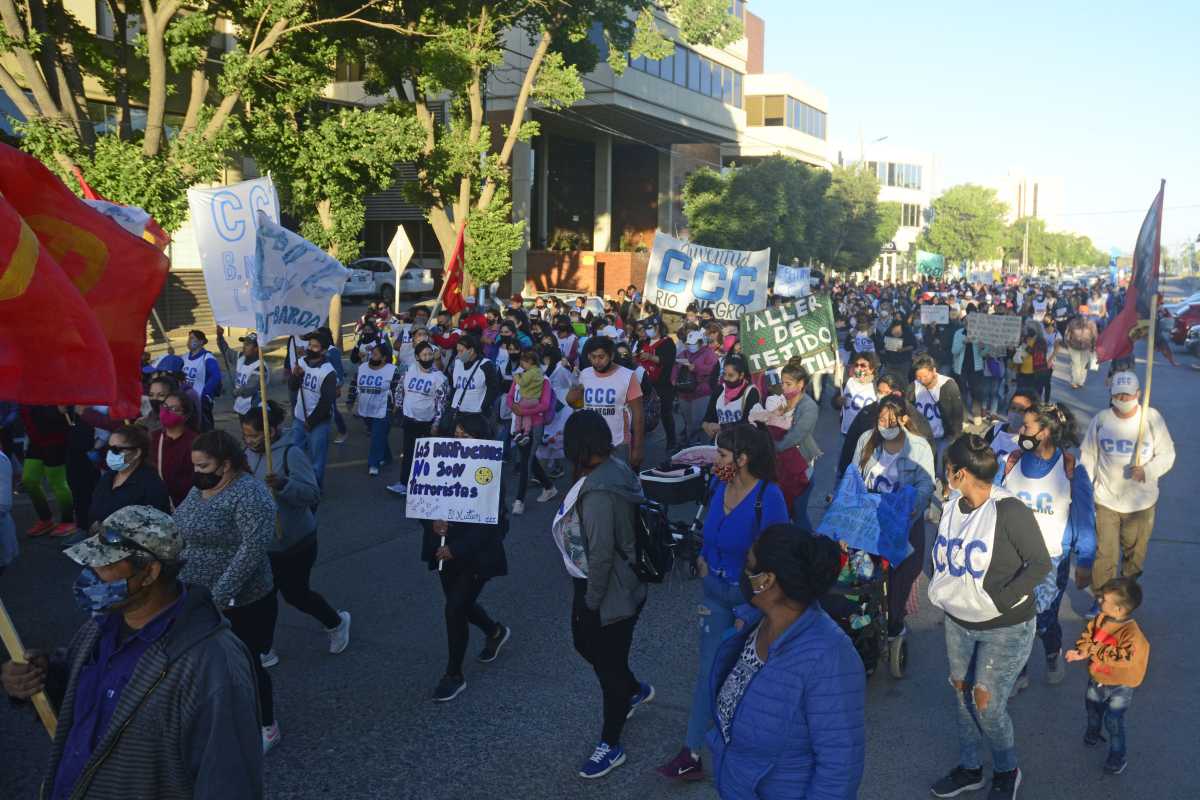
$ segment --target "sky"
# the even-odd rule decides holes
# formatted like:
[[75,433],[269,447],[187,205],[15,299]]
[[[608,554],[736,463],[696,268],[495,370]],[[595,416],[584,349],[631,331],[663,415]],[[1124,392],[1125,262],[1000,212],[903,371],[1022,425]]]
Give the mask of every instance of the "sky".
[[988,5],[945,0],[846,0],[818,3],[795,0],[749,0],[748,9],[766,21],[765,72],[788,72],[827,94],[829,141],[857,146],[860,128],[867,142],[887,135],[887,144],[935,154],[942,188],[965,182],[992,183],[1014,168],[1032,175],[1060,176],[1064,183],[1062,226],[1090,236],[1098,247],[1132,252],[1140,225],[1162,179],[1166,179],[1163,245],[1173,248],[1200,235],[1200,1],[1020,0]]

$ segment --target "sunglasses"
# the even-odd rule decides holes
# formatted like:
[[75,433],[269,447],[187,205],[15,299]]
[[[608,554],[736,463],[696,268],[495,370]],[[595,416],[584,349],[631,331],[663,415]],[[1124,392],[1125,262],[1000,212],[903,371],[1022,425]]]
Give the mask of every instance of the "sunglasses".
[[107,449],[112,452],[121,453],[138,450],[140,448],[133,446],[122,446],[109,444]]
[[100,540],[105,544],[130,549],[147,554],[156,560],[160,558],[158,554],[124,536],[119,532],[110,528],[104,528],[99,535]]

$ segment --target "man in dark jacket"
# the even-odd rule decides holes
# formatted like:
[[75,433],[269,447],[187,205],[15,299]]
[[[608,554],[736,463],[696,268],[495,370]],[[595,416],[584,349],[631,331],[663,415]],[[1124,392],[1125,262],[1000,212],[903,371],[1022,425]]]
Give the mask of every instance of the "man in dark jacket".
[[65,552],[85,569],[75,583],[76,602],[93,616],[76,634],[62,658],[31,654],[28,664],[5,663],[0,671],[6,694],[22,701],[44,689],[58,710],[58,723],[41,797],[56,800],[83,798],[94,800],[217,798],[261,798],[263,794],[259,706],[250,657],[204,589],[177,581],[183,540],[169,515],[147,506],[128,506],[104,519],[102,531]]

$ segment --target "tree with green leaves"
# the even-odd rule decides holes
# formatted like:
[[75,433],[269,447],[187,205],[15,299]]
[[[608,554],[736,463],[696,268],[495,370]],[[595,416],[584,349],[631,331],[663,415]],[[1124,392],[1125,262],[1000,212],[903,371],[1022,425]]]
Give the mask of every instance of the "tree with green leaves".
[[[466,271],[476,282],[492,282],[511,270],[511,255],[525,241],[524,221],[512,221],[508,172],[515,147],[538,134],[538,124],[528,117],[533,103],[558,111],[584,97],[583,77],[599,63],[602,51],[588,34],[598,28],[608,48],[608,63],[618,74],[625,69],[627,56],[664,57],[673,45],[659,32],[659,13],[676,25],[685,41],[722,47],[741,37],[741,23],[729,14],[727,0],[412,0],[373,8],[370,16],[378,25],[373,34],[356,38],[359,56],[367,66],[367,90],[410,107],[424,135],[417,161],[418,181],[406,187],[410,200],[428,209],[427,217],[448,264],[460,232],[466,229]],[[516,88],[501,111],[489,110],[489,82],[502,74]],[[448,124],[439,124],[434,103],[448,97]],[[396,46],[396,31],[408,38],[403,46]],[[519,51],[518,36],[529,46]]]
[[830,176],[827,171],[811,167],[793,158],[776,155],[737,168],[724,175],[706,166],[688,175],[683,188],[684,209],[688,219],[691,240],[702,245],[727,249],[760,250],[769,247],[777,261],[786,263],[797,257],[804,263],[817,255],[813,246],[821,219],[823,201],[830,184]]
[[829,185],[823,200],[817,250],[819,260],[829,268],[846,271],[859,271],[869,268],[879,257],[882,247],[894,237],[901,221],[901,209],[899,203],[878,201],[880,185],[874,172],[862,164],[833,167]]
[[950,263],[969,262],[973,264],[996,259],[1000,248],[1006,241],[1005,215],[1008,207],[997,198],[995,190],[973,184],[962,184],[950,188],[932,203],[933,220],[918,239],[918,248],[941,254]]

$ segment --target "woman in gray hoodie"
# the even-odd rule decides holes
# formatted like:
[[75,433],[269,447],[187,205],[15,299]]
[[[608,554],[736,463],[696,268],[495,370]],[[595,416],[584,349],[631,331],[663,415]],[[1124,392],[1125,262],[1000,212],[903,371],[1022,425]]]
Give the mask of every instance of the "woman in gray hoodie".
[[635,627],[648,592],[634,572],[630,562],[634,555],[638,505],[645,501],[635,472],[624,462],[612,457],[611,433],[604,419],[596,411],[586,410],[574,412],[564,427],[564,449],[567,460],[574,466],[576,479],[553,522],[553,533],[574,583],[571,622],[575,650],[594,668],[603,694],[603,725],[600,740],[578,774],[583,778],[600,778],[626,761],[620,740],[623,725],[636,708],[654,699],[654,687],[637,679],[627,663]]

